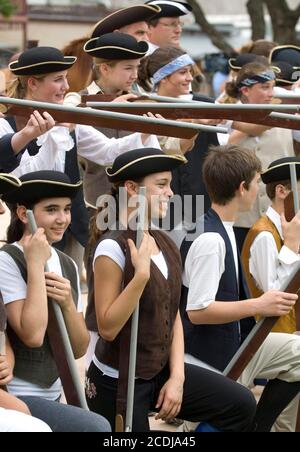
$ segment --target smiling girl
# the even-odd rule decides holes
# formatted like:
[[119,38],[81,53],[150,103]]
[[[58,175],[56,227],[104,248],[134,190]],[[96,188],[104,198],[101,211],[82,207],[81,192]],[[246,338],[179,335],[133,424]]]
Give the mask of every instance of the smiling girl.
[[[43,420],[55,431],[105,431],[110,430],[105,420],[81,409],[57,403],[61,396],[62,386],[53,356],[47,331],[49,318],[48,305],[48,298],[54,300],[61,308],[75,359],[80,358],[85,354],[89,339],[82,313],[78,273],[74,262],[67,256],[51,247],[54,243],[60,241],[71,220],[71,201],[78,193],[82,183],[72,184],[66,174],[50,171],[40,171],[21,177],[22,185],[4,196],[4,201],[12,205],[12,217],[8,232],[8,244],[2,248],[0,254],[0,289],[6,309],[9,326],[8,334],[15,356],[14,377],[8,386],[10,392],[19,397],[28,405],[33,415]],[[38,229],[36,233],[31,233],[26,209],[33,210]],[[44,268],[47,261],[51,272],[45,273]]]
[[[231,431],[247,430],[255,408],[251,394],[240,386],[219,374],[184,364],[184,346],[182,325],[179,310],[181,287],[181,259],[174,243],[161,231],[151,229],[151,220],[165,218],[169,200],[173,194],[171,188],[171,171],[185,162],[185,158],[179,155],[166,156],[158,149],[138,149],[121,155],[107,171],[108,178],[113,185],[112,194],[116,202],[116,227],[97,228],[97,216],[92,227],[91,246],[93,250],[93,262],[94,280],[90,282],[90,297],[87,315],[87,323],[90,330],[96,331],[97,343],[92,362],[87,373],[86,394],[90,409],[105,416],[113,427],[116,413],[123,413],[124,405],[115,406],[118,399],[126,396],[123,391],[118,392],[118,381],[126,380],[126,369],[129,352],[128,336],[131,316],[140,300],[136,374],[133,421],[133,431],[149,431],[148,411],[157,411],[156,418],[166,420],[178,416],[183,419],[196,419],[210,421],[216,429]],[[141,186],[146,188],[147,217],[142,243],[138,250],[134,244],[136,235],[127,219],[133,215],[138,193]],[[119,202],[125,196],[126,202]]]

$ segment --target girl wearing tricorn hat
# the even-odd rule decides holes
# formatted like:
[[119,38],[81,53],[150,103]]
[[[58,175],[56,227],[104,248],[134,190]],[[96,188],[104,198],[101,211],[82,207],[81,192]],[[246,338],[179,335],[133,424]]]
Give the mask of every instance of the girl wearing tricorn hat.
[[[92,230],[91,245],[93,249],[94,282],[90,286],[90,292],[94,291],[94,297],[90,301],[87,318],[88,325],[98,326],[99,335],[94,357],[87,374],[86,393],[90,409],[104,415],[113,427],[116,411],[117,387],[118,378],[124,378],[129,351],[126,340],[130,327],[129,319],[140,300],[140,319],[138,335],[136,377],[133,420],[133,431],[149,431],[148,411],[157,411],[157,419],[167,419],[176,417],[206,420],[218,429],[226,431],[246,431],[256,408],[251,394],[235,383],[216,373],[184,364],[184,348],[182,326],[179,311],[179,303],[181,288],[181,263],[180,256],[173,243],[163,232],[150,229],[151,219],[164,219],[168,206],[168,201],[173,194],[170,187],[172,170],[185,162],[185,158],[178,155],[167,156],[157,149],[138,149],[121,155],[107,171],[108,178],[114,185],[112,192],[116,202],[116,230],[98,230],[96,216]],[[135,212],[130,206],[135,200],[141,186],[145,186],[148,211],[143,239],[139,250],[134,246],[135,234],[126,220]],[[120,206],[121,188],[128,200]]]
[[[7,318],[2,298],[0,296],[0,366],[1,370],[0,375],[0,432],[51,432],[50,428],[43,422],[30,416],[30,412],[27,406],[21,401],[12,395],[7,393],[5,386],[10,382],[13,377],[14,357],[9,343],[6,337],[6,330]],[[2,195],[17,188],[21,183],[17,178],[4,174],[0,174],[0,194]]]
[[[25,162],[21,161],[19,172],[23,171],[26,162],[26,169],[49,169],[49,162],[52,169],[65,170],[63,163],[67,160],[66,151],[70,149],[71,144],[68,140],[70,132],[65,128],[60,128],[55,136],[49,134],[37,143],[35,140],[54,127],[54,120],[48,113],[44,113],[43,118],[38,112],[34,112],[27,124],[16,123],[13,119],[0,119],[0,141],[1,149],[5,148],[0,157],[0,164],[10,171],[19,165],[20,155],[27,149]],[[11,97],[37,101],[61,104],[68,89],[67,76],[67,71],[76,61],[75,57],[64,57],[59,50],[51,47],[37,47],[26,51],[21,54],[18,60],[11,63],[9,68],[17,77],[9,93]],[[101,164],[109,163],[119,154],[139,144],[150,143],[157,145],[156,139],[144,134],[134,134],[119,140],[110,140],[97,131],[93,127],[77,125],[75,129],[75,135],[78,154],[86,157]],[[41,152],[46,146],[42,148],[35,158],[28,158],[28,154],[32,156],[39,150],[39,143],[48,144],[52,143],[52,152],[47,148],[41,158]],[[44,159],[49,154],[46,165]]]
[[104,17],[95,25],[91,36],[87,36],[73,40],[66,45],[61,51],[66,55],[74,55],[78,56],[78,61],[69,72],[68,76],[70,87],[70,91],[77,92],[86,87],[92,77],[92,57],[83,51],[83,46],[88,39],[96,38],[109,33],[117,31],[131,35],[138,41],[148,41],[148,30],[149,32],[147,21],[156,15],[161,9],[157,6],[153,6],[140,4],[118,10]]
[[[110,163],[120,153],[146,144],[159,147],[157,139],[151,136],[137,133],[117,140],[108,138],[91,126],[77,125],[72,133],[65,127],[56,127],[53,118],[46,112],[42,115],[35,111],[31,116],[28,122],[19,118],[9,117],[5,119],[0,119],[0,167],[6,172],[14,171],[17,176],[33,171],[47,169],[65,172],[70,178],[72,182],[77,182],[80,178],[77,158],[77,154],[85,157],[94,162],[104,165]],[[37,47],[23,52],[18,59],[10,64],[10,69],[17,78],[11,88],[9,95],[16,98],[61,104],[68,89],[67,71],[77,59],[71,56],[64,57],[58,49],[51,47]],[[73,220],[68,232],[60,246],[63,250],[72,250],[75,259],[74,248],[76,251],[76,260],[79,266],[83,254],[81,246],[86,247],[88,232],[88,219],[81,189],[74,202],[72,210]]]
[[[15,362],[14,377],[8,387],[9,391],[23,400],[29,407],[33,415],[43,420],[55,431],[66,431],[70,432],[83,431],[109,431],[109,427],[105,419],[78,408],[58,403],[61,396],[61,383],[50,343],[48,297],[60,305],[75,359],[84,356],[89,339],[82,313],[78,273],[74,262],[63,253],[56,251],[52,246],[55,242],[60,241],[71,220],[71,200],[75,198],[81,186],[81,182],[73,184],[65,173],[49,171],[38,171],[21,177],[22,185],[3,196],[3,200],[12,205],[12,217],[8,232],[8,244],[0,250],[0,289],[6,308],[9,326],[8,335],[16,358]],[[27,209],[33,210],[38,229],[33,235],[30,230]],[[50,272],[45,274],[44,267],[48,260]]]
[[[137,73],[141,58],[146,55],[148,48],[148,44],[144,41],[139,42],[133,37],[127,34],[118,32],[113,32],[99,37],[95,37],[86,42],[84,48],[85,52],[93,57],[94,65],[94,81],[85,89],[78,93],[71,92],[66,95],[64,102],[66,104],[79,105],[82,101],[82,95],[93,95],[100,94],[115,97],[115,101],[126,101],[137,97],[130,93],[133,84],[137,78]],[[98,196],[105,193],[110,190],[110,185],[106,177],[104,168],[90,159],[80,157],[80,163],[83,169],[84,192],[86,201],[95,207]],[[99,127],[98,130],[108,137],[118,138],[127,136],[131,133],[122,131]]]
[[[85,43],[84,50],[94,58],[94,70],[96,77],[92,84],[84,90],[79,93],[68,93],[65,99],[65,103],[72,103],[78,105],[81,101],[81,96],[88,94],[101,94],[115,97],[114,101],[127,101],[136,97],[132,94],[129,94],[138,77],[138,70],[142,58],[146,55],[148,48],[148,43],[144,41],[137,41],[134,37],[124,33],[114,32],[97,37],[97,35]],[[110,190],[110,185],[105,175],[103,168],[87,159],[81,160],[84,172],[84,185],[85,197],[88,202],[95,206],[98,196]],[[193,147],[194,139],[189,140],[172,138],[160,139],[160,143],[166,152],[185,152]],[[104,128],[98,128],[101,132],[110,137],[118,137],[128,135],[126,132]]]

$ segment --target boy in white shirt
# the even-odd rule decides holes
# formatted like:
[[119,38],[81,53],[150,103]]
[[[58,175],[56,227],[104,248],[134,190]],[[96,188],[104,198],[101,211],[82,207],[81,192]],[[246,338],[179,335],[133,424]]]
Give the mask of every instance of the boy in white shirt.
[[[266,317],[287,315],[298,299],[297,295],[274,291],[270,291],[256,299],[251,299],[246,285],[233,231],[233,224],[240,213],[250,210],[257,196],[261,169],[260,161],[253,152],[238,146],[227,146],[213,149],[208,155],[204,163],[203,172],[204,181],[212,202],[212,207],[203,218],[204,232],[193,242],[187,255],[183,282],[187,298],[185,322],[186,342],[186,350],[198,365],[200,360],[223,371],[255,324],[253,317],[259,315]],[[298,336],[277,333],[270,334],[241,375],[239,382],[248,387],[253,386],[254,379],[261,378],[269,380],[258,405],[254,426],[254,431],[269,431],[279,415],[298,394],[300,389],[300,340]],[[293,414],[286,426],[287,431],[295,430],[295,420]]]

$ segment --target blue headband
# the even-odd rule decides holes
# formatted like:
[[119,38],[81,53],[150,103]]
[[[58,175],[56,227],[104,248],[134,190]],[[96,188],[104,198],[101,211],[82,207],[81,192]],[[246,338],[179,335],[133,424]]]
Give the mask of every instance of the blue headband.
[[239,83],[238,88],[245,87],[250,87],[256,84],[261,83],[266,83],[266,82],[275,80],[277,78],[274,72],[275,71],[269,70],[253,76],[244,80]]
[[153,80],[153,84],[156,85],[162,80],[173,73],[182,68],[190,65],[194,65],[195,63],[192,59],[188,54],[184,54],[161,68],[154,74],[152,80]]

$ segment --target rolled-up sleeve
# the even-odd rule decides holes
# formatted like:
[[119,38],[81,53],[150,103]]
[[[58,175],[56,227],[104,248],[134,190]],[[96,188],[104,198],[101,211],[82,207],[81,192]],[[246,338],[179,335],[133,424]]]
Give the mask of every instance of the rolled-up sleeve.
[[218,233],[204,233],[194,242],[188,254],[186,261],[184,279],[189,289],[187,305],[187,311],[200,310],[207,308],[212,303],[216,301],[216,295],[218,291],[220,280],[225,268],[225,262],[226,249],[224,240]]

